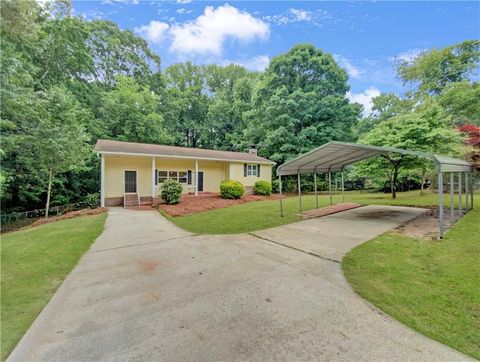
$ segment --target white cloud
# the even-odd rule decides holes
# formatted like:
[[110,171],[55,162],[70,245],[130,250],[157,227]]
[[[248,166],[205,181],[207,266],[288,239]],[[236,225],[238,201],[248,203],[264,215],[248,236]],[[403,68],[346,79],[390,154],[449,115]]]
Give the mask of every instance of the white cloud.
[[340,66],[346,70],[348,74],[351,78],[360,78],[364,72],[363,70],[357,67],[351,63],[351,61],[344,57],[336,54],[333,55],[334,58]]
[[139,34],[151,43],[156,44],[160,44],[165,38],[167,32],[170,27],[168,24],[163,22],[152,20],[149,24],[134,28],[134,31]]
[[352,102],[359,103],[363,106],[363,116],[369,116],[372,112],[372,105],[373,107],[372,99],[380,95],[381,93],[377,88],[373,87],[368,87],[364,92],[360,93],[356,93],[348,92],[347,95],[348,99]]
[[176,0],[176,3],[181,4],[188,4],[192,2],[192,0]]
[[176,13],[181,15],[186,14],[188,14],[194,11],[191,9],[184,8],[180,8],[176,10]]
[[411,49],[409,49],[392,57],[389,57],[389,61],[393,62],[400,61],[405,62],[409,62],[411,61],[423,52],[425,51],[425,49],[415,48]]
[[298,21],[309,21],[312,19],[312,15],[311,12],[305,10],[292,8],[290,9],[289,10],[292,15],[293,15],[295,20]]
[[251,58],[239,60],[223,60],[220,65],[237,64],[243,66],[248,69],[254,71],[262,71],[266,69],[268,67],[270,60],[269,56],[265,55],[259,55]]
[[247,42],[258,38],[262,39],[268,37],[270,33],[269,26],[261,20],[254,17],[248,12],[241,11],[234,7],[227,4],[215,8],[211,6],[206,7],[203,14],[196,18],[195,20],[186,22],[182,24],[170,26],[169,32],[172,37],[172,43],[170,49],[175,52],[186,54],[211,54],[220,55],[223,50],[223,45],[228,38]]

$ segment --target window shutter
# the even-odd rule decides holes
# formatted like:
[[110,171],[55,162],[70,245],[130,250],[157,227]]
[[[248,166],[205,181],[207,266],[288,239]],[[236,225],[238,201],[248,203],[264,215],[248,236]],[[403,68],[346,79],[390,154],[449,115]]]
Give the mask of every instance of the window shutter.
[[244,177],[247,177],[247,164],[244,164]]
[[155,169],[155,185],[159,184],[158,183],[158,171],[159,170]]
[[257,177],[260,177],[260,164],[257,164]]
[[187,181],[188,185],[191,185],[192,183],[192,171],[190,170],[188,170],[187,175]]

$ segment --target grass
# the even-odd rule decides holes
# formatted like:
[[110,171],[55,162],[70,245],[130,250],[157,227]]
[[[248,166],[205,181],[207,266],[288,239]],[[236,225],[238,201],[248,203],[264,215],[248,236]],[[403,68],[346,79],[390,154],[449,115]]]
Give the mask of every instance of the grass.
[[443,241],[430,241],[408,237],[392,232],[387,233],[355,248],[343,260],[343,269],[347,279],[358,294],[398,320],[425,335],[475,358],[480,359],[480,287],[479,283],[480,269],[480,202],[476,202],[476,208],[459,221],[446,235]]
[[23,335],[50,299],[65,278],[101,232],[106,218],[106,214],[90,216],[85,216],[57,222],[2,235],[1,252],[2,261],[1,266],[1,359],[5,360]]
[[[298,213],[298,197],[289,197],[284,200],[284,217],[279,216],[279,201],[257,201],[199,213],[178,217],[170,217],[169,219],[178,226],[193,233],[212,234],[230,234],[250,232],[286,224],[300,220]],[[345,202],[356,202],[362,204],[418,206],[432,206],[438,204],[438,195],[434,193],[427,193],[421,196],[419,191],[398,193],[396,201],[392,199],[390,194],[378,193],[346,192]],[[306,194],[302,199],[303,210],[306,211],[315,208],[315,196]],[[319,197],[321,207],[329,205],[329,196],[322,193]],[[334,195],[334,203],[342,202],[342,195]],[[449,196],[446,194],[445,202],[449,203]]]

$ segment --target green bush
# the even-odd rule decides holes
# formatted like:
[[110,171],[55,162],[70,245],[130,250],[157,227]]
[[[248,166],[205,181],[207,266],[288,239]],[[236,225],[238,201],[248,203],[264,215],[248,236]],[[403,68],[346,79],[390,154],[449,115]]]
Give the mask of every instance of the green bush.
[[237,181],[233,180],[226,180],[228,181],[223,181],[220,185],[220,193],[222,198],[227,199],[237,199],[241,197],[244,193],[245,189],[244,185]]
[[176,181],[171,179],[168,179],[163,182],[162,187],[161,196],[162,200],[164,200],[166,204],[177,204],[179,203],[183,187],[180,183]]
[[256,195],[267,195],[267,196],[271,195],[272,191],[272,186],[270,182],[260,180],[262,181],[259,181],[255,182],[253,190]]
[[272,193],[279,193],[279,181],[278,179],[274,179],[271,184],[272,184]]
[[100,197],[99,193],[93,193],[85,196],[83,200],[87,207],[92,208],[96,208],[100,206]]

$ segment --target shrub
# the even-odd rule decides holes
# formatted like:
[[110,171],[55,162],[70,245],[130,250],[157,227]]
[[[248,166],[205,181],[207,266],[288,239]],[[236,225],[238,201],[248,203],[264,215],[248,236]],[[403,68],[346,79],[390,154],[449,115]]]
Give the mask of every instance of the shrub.
[[279,193],[279,181],[278,179],[274,179],[271,184],[272,186],[272,193]]
[[171,179],[168,179],[163,182],[162,187],[161,196],[162,200],[164,200],[166,204],[178,204],[180,200],[181,192],[182,194],[183,187],[180,183],[176,181]]
[[267,196],[271,195],[272,191],[272,186],[270,182],[260,180],[262,181],[259,181],[255,182],[254,187],[254,193],[257,195],[267,195]]
[[245,188],[240,182],[232,180],[227,180],[229,181],[223,181],[220,185],[220,193],[222,198],[227,199],[238,199],[244,194]]
[[84,202],[88,208],[96,208],[100,206],[100,197],[99,193],[91,193],[93,194],[89,194],[84,197]]

